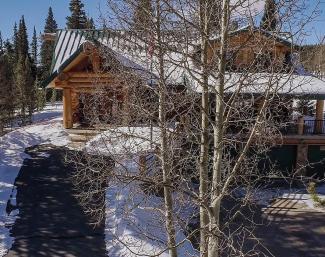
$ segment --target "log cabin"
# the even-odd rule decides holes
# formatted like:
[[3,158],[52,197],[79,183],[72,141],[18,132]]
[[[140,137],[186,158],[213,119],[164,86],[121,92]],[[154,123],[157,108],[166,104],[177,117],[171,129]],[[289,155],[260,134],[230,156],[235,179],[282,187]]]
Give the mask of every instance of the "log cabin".
[[[325,129],[324,114],[325,82],[307,74],[294,57],[294,53],[297,48],[292,42],[291,38],[286,33],[280,36],[254,27],[245,27],[230,33],[226,81],[226,85],[235,85],[244,82],[249,85],[242,94],[253,95],[263,94],[263,84],[268,83],[267,74],[277,72],[282,74],[281,78],[274,77],[274,86],[285,85],[278,94],[294,99],[300,97],[316,101],[316,114],[313,119],[307,120],[300,118],[295,126],[295,133],[284,133],[282,142],[271,154],[283,169],[290,170],[303,166],[312,161],[319,161],[325,158]],[[157,75],[150,68],[144,60],[148,58],[148,46],[129,46],[130,39],[127,34],[97,30],[58,30],[55,36],[55,46],[51,74],[46,83],[48,88],[63,90],[63,122],[64,128],[69,129],[79,128],[82,124],[87,128],[89,124],[84,114],[86,108],[92,108],[92,100],[97,91],[102,87],[108,88],[117,101],[112,102],[101,99],[101,104],[96,107],[110,115],[111,120],[126,125],[129,121],[116,119],[119,113],[127,112],[129,97],[128,86],[125,82],[125,78],[121,79],[121,74],[115,71],[113,65],[120,65],[147,80],[149,84],[158,79]],[[174,75],[168,83],[178,88],[181,93],[184,89],[202,93],[200,87],[187,73],[185,68],[178,66],[174,68]],[[209,47],[209,62],[214,61],[219,48],[219,37],[210,38]],[[193,47],[193,66],[198,66],[197,60],[200,56],[199,45]],[[319,173],[324,173],[324,166],[319,164],[312,168]],[[243,77],[243,71],[252,73],[249,79]],[[107,59],[111,59],[112,66],[105,65]],[[47,36],[47,40],[53,40],[53,36]],[[101,52],[102,46],[105,46],[105,53]],[[283,74],[294,72],[287,76]]]

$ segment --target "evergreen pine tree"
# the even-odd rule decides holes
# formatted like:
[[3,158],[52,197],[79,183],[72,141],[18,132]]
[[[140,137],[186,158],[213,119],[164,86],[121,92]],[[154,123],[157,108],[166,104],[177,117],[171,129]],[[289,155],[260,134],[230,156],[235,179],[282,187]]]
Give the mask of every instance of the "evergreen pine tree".
[[87,18],[86,28],[89,29],[96,29],[93,18]]
[[22,57],[24,59],[28,56],[29,48],[28,40],[27,29],[25,22],[24,16],[22,16],[22,17],[19,24],[18,35],[17,34],[18,40],[17,46],[18,48],[18,58]]
[[25,79],[26,77],[25,86],[26,101],[27,113],[27,122],[31,122],[32,115],[33,113],[36,109],[37,98],[36,91],[36,87],[35,83],[36,79],[35,72],[35,67],[28,55],[25,59],[25,63],[24,64],[26,70]]
[[86,29],[87,27],[87,18],[84,9],[84,4],[80,1],[82,0],[71,0],[70,3],[69,7],[71,14],[71,16],[69,16],[65,19],[67,19],[67,24],[66,24],[68,29]]
[[12,70],[13,70],[8,54],[4,51],[3,50],[3,54],[0,55],[0,93],[1,97],[0,102],[0,135],[2,134],[5,124],[9,122],[13,117],[14,109],[14,91],[13,74]]
[[277,9],[277,5],[275,0],[266,0],[264,10],[264,14],[262,18],[260,27],[265,30],[270,31],[274,31],[277,29],[278,23]]
[[34,80],[32,66],[30,59],[27,55],[24,60],[24,57],[20,57],[16,67],[15,74],[15,83],[17,88],[18,96],[17,94],[18,100],[18,105],[21,112],[21,116],[22,124],[25,124],[31,121],[31,116],[35,108],[35,93]]
[[[41,72],[39,80],[40,85],[41,84],[47,79],[50,74],[51,67],[52,61],[52,57],[54,50],[55,46],[55,42],[53,41],[46,41],[44,40],[41,45],[40,56]],[[45,23],[44,29],[44,33],[54,33],[57,31],[58,27],[57,23],[55,20],[52,8],[50,7],[48,11],[48,14]],[[50,94],[54,94],[55,90],[51,90]],[[49,95],[46,99],[49,100],[51,96]]]
[[152,0],[139,0],[136,7],[135,8],[133,16],[134,29],[140,31],[145,31],[152,26],[152,15],[153,11]]
[[15,51],[13,43],[12,43],[8,40],[7,39],[4,43],[4,49],[5,53],[7,53],[9,61],[11,65],[11,67],[14,67],[15,63],[16,65],[17,59],[15,59]]
[[19,27],[17,36],[18,60],[15,71],[15,82],[17,89],[17,97],[19,106],[21,111],[22,123],[24,124],[31,121],[31,116],[35,108],[35,88],[34,83],[36,75],[35,69],[29,55],[29,47],[27,30],[23,15],[19,23]]
[[1,32],[0,30],[0,55],[2,55],[4,51],[4,45]]
[[13,39],[13,59],[16,64],[18,60],[18,30],[17,23],[15,23],[14,25],[13,34],[14,32]]
[[209,0],[208,4],[209,8],[209,12],[208,13],[210,20],[210,29],[213,31],[211,32],[219,33],[220,31],[221,23],[220,25],[221,19],[221,11],[222,13],[221,1]]
[[55,33],[58,27],[56,20],[55,22],[53,11],[51,7],[49,7],[48,14],[47,18],[46,19],[44,30],[44,33]]
[[38,63],[38,42],[37,35],[35,27],[34,27],[32,40],[31,45],[31,57],[33,62],[36,67]]
[[304,115],[313,116],[315,113],[315,105],[313,101],[306,99],[299,99],[297,102],[297,106],[296,108],[298,112],[302,115]]
[[[41,67],[41,76],[40,80],[43,81],[48,77],[50,72],[52,60],[53,50],[54,52],[55,43],[52,41],[43,41],[41,47],[40,53],[41,61],[40,59]],[[46,19],[44,30],[44,33],[55,33],[58,27],[53,14],[52,8],[50,7],[48,11],[48,15]]]

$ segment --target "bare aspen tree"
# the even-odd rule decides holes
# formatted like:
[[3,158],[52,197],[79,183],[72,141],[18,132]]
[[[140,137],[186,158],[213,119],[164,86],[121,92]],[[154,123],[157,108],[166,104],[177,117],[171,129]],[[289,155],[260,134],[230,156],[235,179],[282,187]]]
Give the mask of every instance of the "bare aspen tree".
[[[118,242],[128,249],[126,256],[159,256],[168,252],[171,257],[198,255],[205,257],[234,256],[271,256],[254,234],[256,226],[254,213],[259,185],[274,176],[284,178],[292,176],[282,172],[268,155],[273,148],[281,145],[284,133],[290,129],[296,129],[292,119],[294,91],[309,83],[308,78],[301,79],[289,57],[297,51],[293,42],[301,39],[306,21],[311,19],[314,13],[302,17],[302,1],[277,1],[277,17],[279,22],[274,30],[267,31],[253,25],[263,13],[263,9],[256,10],[260,1],[200,0],[186,0],[170,1],[164,0],[142,1],[126,0],[117,2],[110,0],[108,4],[113,14],[105,30],[99,53],[103,63],[99,74],[108,73],[114,77],[113,85],[102,85],[99,80],[93,82],[98,90],[91,95],[85,94],[81,101],[84,119],[101,134],[88,144],[76,163],[77,170],[74,179],[77,188],[82,188],[79,198],[85,208],[98,222],[105,218],[105,199],[101,196],[107,190],[118,187],[130,187],[128,201],[129,207],[123,211],[130,224],[136,226],[137,239],[117,238]],[[160,224],[139,228],[131,213],[139,209],[153,217]],[[158,245],[159,250],[148,253],[141,248],[147,239]],[[200,252],[182,252],[183,248],[190,240]],[[164,238],[156,238],[151,229],[155,226],[163,230]],[[278,44],[285,45],[286,53],[278,53]],[[146,205],[153,197],[157,201],[150,206]],[[246,25],[239,30],[234,24]],[[136,12],[136,20],[130,18]],[[111,199],[106,199],[108,207]],[[116,163],[114,169],[110,162]]]
[[215,118],[215,123],[213,127],[214,133],[214,145],[213,168],[211,195],[210,231],[213,235],[209,238],[208,257],[215,257],[219,256],[219,245],[218,241],[219,235],[218,230],[219,230],[221,198],[219,198],[222,174],[223,147],[224,129],[224,111],[225,83],[226,61],[226,57],[228,48],[227,45],[229,29],[230,11],[230,0],[222,0],[220,35],[220,45],[218,65],[218,82],[215,86],[216,103]]
[[208,182],[208,170],[209,148],[209,123],[208,119],[209,111],[209,90],[208,81],[209,75],[208,58],[209,36],[210,26],[209,13],[208,8],[210,8],[209,1],[204,1],[204,0],[199,3],[200,9],[199,13],[200,15],[201,39],[202,65],[202,86],[203,90],[202,95],[201,124],[201,139],[200,162],[199,173],[200,171],[200,198],[205,204],[200,207],[200,225],[201,229],[200,234],[200,248],[201,256],[207,256],[208,234],[208,229],[209,223],[208,212],[206,208],[208,204],[208,199],[207,199],[209,187]]
[[166,106],[166,88],[167,86],[165,78],[165,69],[164,54],[161,21],[162,16],[161,11],[161,0],[156,0],[156,6],[155,4],[156,14],[155,19],[157,42],[158,54],[157,54],[159,66],[159,80],[158,84],[159,104],[159,116],[160,138],[160,156],[164,187],[165,214],[166,218],[166,226],[168,234],[168,244],[170,255],[172,257],[177,257],[176,240],[175,229],[173,219],[173,200],[171,186],[172,174],[170,158],[170,154],[168,138],[168,130]]
[[[225,160],[225,151],[229,146],[227,142],[227,124],[229,124],[229,116],[234,112],[239,112],[239,117],[244,114],[234,108],[240,108],[237,101],[246,101],[241,96],[247,87],[239,79],[236,84],[229,83],[229,77],[226,79],[226,73],[227,59],[229,52],[228,41],[228,36],[231,32],[230,21],[231,23],[232,13],[245,6],[247,13],[250,14],[249,9],[252,8],[254,3],[249,1],[240,2],[232,1],[222,1],[220,21],[219,47],[216,54],[209,60],[211,77],[214,77],[214,86],[208,83],[208,79],[204,75],[206,64],[204,57],[206,53],[203,46],[200,53],[201,59],[202,80],[199,82],[202,87],[202,112],[206,113],[204,101],[208,99],[204,97],[205,93],[209,90],[214,92],[215,96],[215,121],[210,121],[214,131],[213,166],[213,174],[210,178],[212,181],[204,196],[201,195],[201,203],[207,199],[210,203],[205,206],[209,213],[209,224],[210,226],[209,245],[207,253],[201,251],[201,254],[208,254],[208,256],[218,256],[221,249],[219,238],[221,237],[220,232],[220,203],[231,187],[231,183],[237,180],[236,176],[240,176],[239,170],[245,170],[245,159],[253,161],[248,155],[249,149],[256,146],[256,137],[261,137],[258,141],[258,147],[264,151],[272,146],[270,139],[277,136],[269,134],[269,139],[260,135],[261,124],[269,126],[268,130],[275,132],[277,126],[282,126],[278,123],[271,129],[276,114],[270,110],[275,107],[274,101],[280,91],[287,90],[289,94],[293,88],[288,88],[286,85],[295,71],[293,70],[287,71],[287,75],[281,74],[281,69],[284,69],[276,58],[271,58],[265,55],[261,59],[257,56],[245,70],[240,70],[243,80],[251,78],[253,84],[257,73],[262,79],[270,80],[266,84],[261,95],[259,111],[249,119],[249,122],[241,121],[247,124],[247,130],[248,135],[241,139],[243,144],[241,152],[238,157],[233,159],[233,167],[229,167],[229,171],[225,178]],[[278,5],[284,9],[283,13],[278,13],[280,21],[279,25],[275,31],[269,32],[273,40],[281,36],[281,29],[292,29],[293,22],[289,20],[289,15],[295,15],[295,12],[301,14],[302,2],[294,1],[285,2],[279,1]],[[251,47],[259,49],[261,53],[269,51],[273,46],[267,45],[271,42],[256,42],[256,45],[252,44]],[[205,227],[205,214],[201,212],[201,249],[204,249]],[[188,17],[177,10],[173,9],[185,24]],[[226,92],[232,87],[238,88],[231,95],[226,102]],[[208,34],[206,27],[200,26],[200,32],[204,35]],[[284,77],[288,77],[288,81],[284,80],[282,84],[277,87],[273,87]],[[202,133],[207,126],[204,120],[204,113],[202,119]],[[302,32],[300,27],[296,27],[295,30],[296,35]],[[247,16],[240,18],[249,21],[254,17]],[[252,28],[250,36],[255,39],[254,33],[255,28]],[[213,5],[206,5],[206,10],[211,10]],[[246,46],[247,42],[243,42],[238,48]],[[190,73],[198,73],[195,69],[191,68]],[[192,1],[184,1],[184,5],[188,4]],[[205,16],[200,16],[204,18],[209,17],[205,11]],[[202,142],[207,142],[201,140],[201,146],[205,146]],[[215,65],[211,60],[216,59]],[[194,23],[188,22],[190,27]],[[207,4],[208,1],[202,1],[203,3]],[[273,101],[272,106],[268,103]],[[211,49],[211,45],[207,46]]]

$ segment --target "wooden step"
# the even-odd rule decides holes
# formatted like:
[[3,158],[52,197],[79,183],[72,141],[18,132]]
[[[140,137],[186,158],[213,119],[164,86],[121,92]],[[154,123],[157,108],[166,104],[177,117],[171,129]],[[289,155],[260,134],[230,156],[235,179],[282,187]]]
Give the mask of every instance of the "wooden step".
[[68,148],[75,150],[81,150],[85,147],[86,143],[84,142],[71,142],[68,144]]
[[66,129],[66,132],[69,134],[87,135],[92,135],[94,136],[99,134],[100,132],[99,130],[91,129]]
[[69,134],[69,137],[70,141],[75,142],[86,142],[90,140],[96,136],[94,135],[90,135],[74,134]]

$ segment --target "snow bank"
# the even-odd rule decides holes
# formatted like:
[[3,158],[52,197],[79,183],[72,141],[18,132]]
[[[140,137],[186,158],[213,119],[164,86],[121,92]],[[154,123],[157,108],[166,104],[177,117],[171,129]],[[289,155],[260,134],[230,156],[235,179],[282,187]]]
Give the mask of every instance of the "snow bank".
[[[121,257],[152,256],[160,253],[162,257],[170,256],[166,250],[167,241],[164,219],[164,213],[159,210],[163,209],[164,202],[162,198],[152,195],[145,195],[137,183],[134,182],[129,184],[118,183],[114,186],[109,188],[106,193],[106,222],[105,237],[108,256],[113,257]],[[194,249],[191,243],[187,240],[180,226],[176,226],[177,235],[176,240],[180,245],[178,248],[178,255],[183,257],[190,256],[199,256],[198,252]],[[179,210],[192,208],[187,204],[186,205],[184,200],[183,204],[174,202],[175,208],[179,215],[185,215]],[[186,215],[194,214],[190,212]]]
[[14,222],[17,214],[16,210],[8,215],[6,211],[7,202],[9,201],[12,205],[15,205],[16,197],[16,191],[14,185],[15,180],[22,165],[25,158],[30,157],[24,153],[25,148],[41,144],[52,144],[58,146],[65,146],[68,142],[67,134],[63,131],[61,116],[62,118],[62,105],[49,105],[42,111],[37,113],[32,117],[35,124],[17,129],[1,137],[0,138],[0,256],[3,256],[11,246],[13,242],[13,238],[10,237],[9,232],[10,228]]
[[[163,198],[152,195],[144,194],[137,182],[125,183],[118,181],[110,181],[112,185],[108,187],[106,194],[106,214],[105,239],[108,256],[113,257],[121,257],[150,256],[158,254],[163,257],[168,257],[169,255],[166,249],[167,241],[163,210],[164,204]],[[115,128],[111,128],[95,137],[87,143],[85,149],[89,154],[112,156],[119,160],[121,168],[117,167],[117,171],[125,175],[139,172],[137,156],[143,152],[148,152],[154,150],[159,144],[160,130],[156,127],[119,127]],[[181,244],[178,248],[179,256],[199,256],[198,252],[194,249],[191,243],[187,240],[183,230],[177,224],[177,242]],[[179,217],[185,220],[191,215],[193,215],[193,208],[191,208],[187,201],[174,201],[175,211]]]
[[154,149],[159,142],[159,134],[160,136],[159,128],[155,127],[152,128],[148,127],[119,127],[115,128],[111,128],[104,132],[98,135],[88,142],[85,148],[88,153],[93,154],[100,154],[108,156],[115,155],[129,155]]

